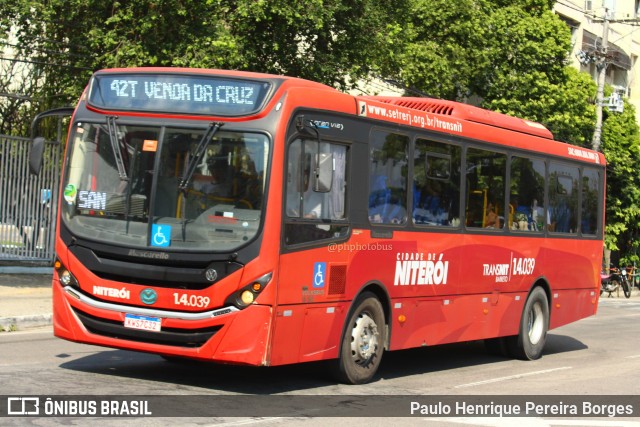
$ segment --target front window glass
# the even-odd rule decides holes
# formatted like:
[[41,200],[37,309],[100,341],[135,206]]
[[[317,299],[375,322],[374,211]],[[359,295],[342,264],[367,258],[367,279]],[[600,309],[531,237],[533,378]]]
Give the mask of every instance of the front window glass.
[[231,250],[244,244],[257,234],[263,202],[269,143],[264,135],[226,130],[169,128],[117,124],[113,121],[107,124],[83,123],[77,124],[71,146],[64,186],[63,219],[73,232],[84,237],[110,243],[138,246],[206,250]]

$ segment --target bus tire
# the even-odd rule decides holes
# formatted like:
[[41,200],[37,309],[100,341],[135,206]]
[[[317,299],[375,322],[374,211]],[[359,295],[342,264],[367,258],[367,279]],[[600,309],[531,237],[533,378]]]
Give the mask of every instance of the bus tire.
[[384,350],[385,338],[385,320],[383,308],[377,297],[372,293],[364,292],[357,299],[345,325],[339,356],[334,367],[334,374],[339,381],[349,384],[361,384],[369,382],[377,372]]
[[545,344],[549,323],[549,303],[545,292],[542,287],[535,287],[531,292],[525,304],[520,322],[519,330],[519,334],[508,338],[508,342],[509,350],[512,356],[524,360],[535,360],[540,358]]

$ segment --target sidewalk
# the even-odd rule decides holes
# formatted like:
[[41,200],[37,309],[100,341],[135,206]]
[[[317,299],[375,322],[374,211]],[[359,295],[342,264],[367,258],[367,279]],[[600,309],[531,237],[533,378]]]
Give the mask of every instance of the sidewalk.
[[51,325],[52,321],[52,299],[51,280],[52,274],[0,274],[0,332],[20,330]]

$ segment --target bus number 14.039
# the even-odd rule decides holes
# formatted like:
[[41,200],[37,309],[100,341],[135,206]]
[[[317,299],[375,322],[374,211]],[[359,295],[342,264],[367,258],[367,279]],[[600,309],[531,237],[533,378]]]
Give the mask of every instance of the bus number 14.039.
[[210,302],[210,298],[205,296],[192,295],[176,293],[173,293],[174,299],[174,305],[180,305],[194,307],[204,308],[208,307]]

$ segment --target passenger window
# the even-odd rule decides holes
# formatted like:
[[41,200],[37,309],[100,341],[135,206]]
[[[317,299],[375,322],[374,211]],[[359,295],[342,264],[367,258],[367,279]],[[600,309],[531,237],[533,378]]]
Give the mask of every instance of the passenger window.
[[600,186],[600,173],[594,169],[586,168],[583,170],[582,185],[582,198],[581,221],[581,230],[582,234],[596,235],[598,228],[598,194]]
[[396,134],[385,131],[374,131],[371,137],[369,193],[369,202],[368,211],[370,223],[395,224],[404,224],[407,220],[407,195],[408,149],[409,139],[407,135]]
[[466,221],[466,226],[491,229],[502,229],[505,224],[505,197],[506,154],[474,148],[468,148],[466,159],[466,179],[467,185],[466,200],[467,204]]
[[460,222],[459,212],[461,147],[423,139],[417,139],[415,145],[413,196],[413,220],[415,224],[421,225],[444,226],[458,226]]
[[549,230],[553,232],[562,233],[577,233],[578,195],[579,171],[577,167],[552,162],[550,166],[549,213]]
[[545,161],[538,159],[532,159],[515,156],[513,155],[511,165],[509,209],[508,215],[509,219],[509,226],[511,230],[524,231],[542,231],[546,225],[544,211],[545,167]]

